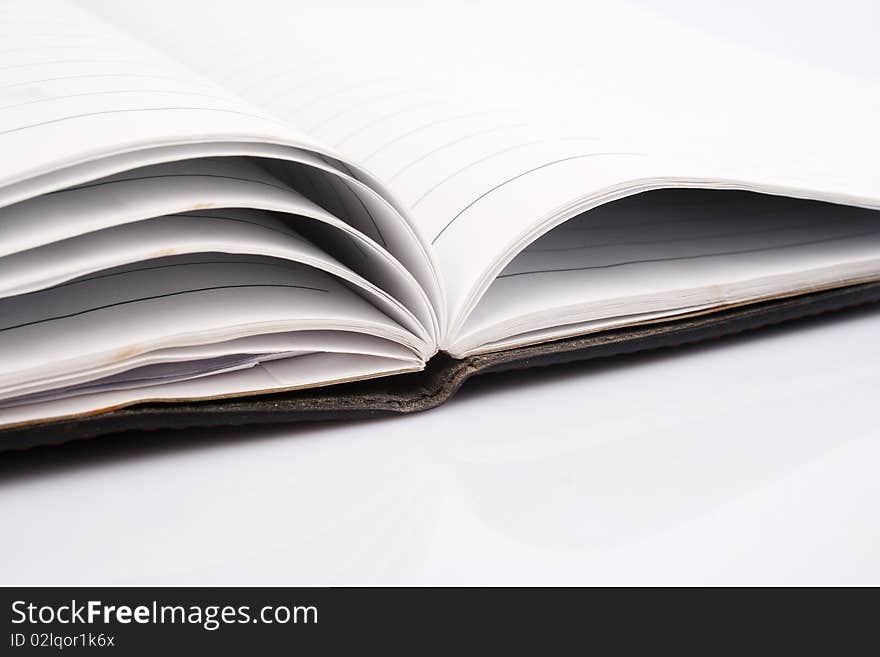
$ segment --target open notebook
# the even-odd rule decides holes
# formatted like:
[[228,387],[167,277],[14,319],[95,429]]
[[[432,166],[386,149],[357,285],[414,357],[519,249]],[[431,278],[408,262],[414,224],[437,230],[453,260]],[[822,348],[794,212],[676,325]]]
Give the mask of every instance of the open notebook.
[[0,14],[0,449],[124,429],[293,419],[418,410],[443,401],[470,373],[674,344],[876,299],[880,277],[879,90],[872,84],[724,44],[625,4],[541,3],[540,12],[498,1],[429,8],[392,3],[172,2],[131,3],[6,0]]

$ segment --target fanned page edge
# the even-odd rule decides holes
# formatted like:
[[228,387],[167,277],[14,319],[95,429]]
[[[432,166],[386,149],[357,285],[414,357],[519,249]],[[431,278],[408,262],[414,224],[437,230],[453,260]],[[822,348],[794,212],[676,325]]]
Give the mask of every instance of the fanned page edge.
[[[285,122],[279,121],[210,83],[89,15],[61,2],[56,2],[58,31],[66,34],[47,43],[47,51],[32,47],[10,48],[11,64],[0,69],[0,79],[13,102],[3,105],[4,121],[0,123],[0,142],[19,158],[5,158],[0,170],[0,207],[20,206],[34,199],[143,166],[214,157],[252,156],[296,163],[328,172],[332,171],[388,207],[389,221],[396,221],[397,248],[395,264],[404,261],[410,266],[398,265],[403,283],[417,289],[428,303],[421,322],[432,335],[426,357],[436,350],[436,337],[441,332],[444,313],[442,283],[427,242],[399,208],[392,194],[365,170],[329,148],[319,145]],[[78,89],[80,78],[123,78],[130,73],[117,72],[115,66],[122,65],[132,69],[144,68],[164,75],[131,74],[134,78],[175,79],[174,87],[166,92],[129,90]],[[29,4],[12,4],[2,19],[19,42],[26,37],[16,21],[40,23]],[[414,366],[377,366],[375,373],[353,366],[351,376],[335,376],[312,385],[325,385],[412,370]],[[192,94],[211,99],[207,108],[172,102],[197,87],[211,87],[212,94]],[[60,81],[78,88],[43,93],[42,84]],[[107,99],[83,112],[76,104],[86,96]],[[262,386],[260,392],[298,388],[290,385]],[[88,57],[72,57],[69,48],[80,48]],[[68,45],[74,37],[89,37],[82,45]],[[109,51],[113,56],[90,54],[92,49]]]
[[[402,209],[394,194],[378,179],[347,157],[312,139],[292,125],[256,107],[99,18],[94,13],[57,0],[51,6],[57,25],[63,25],[62,45],[46,45],[51,57],[31,46],[6,50],[13,63],[0,69],[0,86],[21,96],[24,101],[0,107],[6,117],[0,120],[0,146],[19,155],[0,162],[0,208],[90,180],[141,166],[220,155],[258,156],[334,169],[370,190],[396,214],[408,235],[412,253],[394,255],[403,259],[430,301],[434,334],[442,333],[445,302],[442,279],[426,239]],[[128,77],[173,80],[168,91],[111,92],[79,87],[96,79]],[[11,4],[4,23],[17,35],[16,25],[40,24],[32,4],[21,2]],[[39,84],[74,83],[76,93],[44,94]],[[84,97],[101,98],[105,104],[82,113],[77,104]],[[205,107],[176,102],[197,89]],[[87,37],[86,45],[64,43],[64,39]],[[60,56],[73,47],[77,57]],[[26,41],[27,29],[14,39]],[[102,55],[90,54],[92,48]]]
[[[874,208],[879,206],[872,187],[850,185],[848,181],[828,183],[820,177],[805,180],[773,175],[742,175],[733,169],[704,162],[673,160],[639,151],[611,148],[562,157],[568,146],[563,147],[556,160],[538,167],[512,177],[518,183],[501,190],[502,184],[481,195],[452,218],[434,238],[438,250],[429,247],[420,234],[416,220],[410,221],[404,206],[379,179],[331,149],[318,146],[303,134],[297,134],[290,123],[277,122],[258,113],[236,109],[226,108],[240,118],[241,130],[212,132],[215,142],[280,146],[334,159],[373,189],[398,211],[405,225],[412,230],[433,275],[431,288],[444,300],[443,275],[436,264],[443,252],[456,254],[460,267],[447,267],[446,275],[459,275],[459,282],[451,286],[456,306],[447,306],[445,301],[432,304],[438,316],[440,345],[458,355],[473,354],[477,349],[458,354],[453,347],[455,334],[497,273],[523,247],[548,230],[587,209],[625,195],[663,187],[738,188],[834,201]],[[145,154],[147,148],[168,149],[186,147],[201,148],[205,137],[181,136],[196,129],[185,120],[172,128],[176,136],[135,140],[120,149],[118,143],[118,126],[108,132],[105,146],[75,155],[55,160],[49,169],[30,168],[46,180],[64,169],[73,176],[78,168],[115,158]],[[460,233],[449,224],[470,212],[481,217],[477,223],[494,246],[490,249],[469,230]],[[480,244],[480,258],[462,257],[462,241]],[[511,211],[505,204],[515,206],[521,217],[511,222]],[[589,173],[590,189],[585,195],[583,188],[584,173]],[[450,332],[443,329],[443,319],[449,319]],[[552,152],[559,146],[540,142]],[[571,168],[566,177],[558,170]],[[577,190],[569,184],[575,179]]]
[[[880,197],[865,187],[847,185],[845,180],[823,184],[818,178],[809,180],[777,173],[756,177],[731,166],[723,166],[698,158],[681,158],[644,154],[630,156],[577,159],[559,163],[573,167],[556,178],[547,170],[527,179],[529,185],[512,187],[507,192],[484,198],[479,221],[474,221],[486,234],[474,235],[471,231],[443,233],[443,243],[434,242],[440,262],[444,260],[444,252],[454,253],[463,249],[466,242],[486,243],[486,236],[490,231],[499,238],[494,244],[492,255],[479,264],[474,261],[464,263],[456,272],[458,279],[446,279],[447,293],[450,300],[448,321],[449,331],[444,349],[462,357],[475,349],[457,350],[457,336],[493,281],[516,256],[536,240],[573,218],[608,203],[646,192],[667,189],[732,190],[833,203],[874,210],[880,209]],[[534,217],[531,221],[506,221],[516,214]],[[516,181],[527,182],[525,176]]]
[[[443,280],[446,331],[441,331],[439,348],[460,356],[476,352],[472,345],[459,349],[458,334],[488,286],[514,256],[536,238],[579,213],[623,196],[657,188],[684,187],[743,189],[873,207],[880,206],[873,180],[857,166],[866,147],[844,150],[842,162],[832,160],[830,169],[815,152],[818,169],[785,159],[782,168],[763,162],[767,152],[750,150],[763,140],[740,141],[761,125],[781,126],[793,122],[780,99],[780,112],[749,112],[750,103],[729,105],[731,113],[745,124],[712,147],[684,148],[685,132],[672,144],[627,134],[630,127],[615,100],[612,123],[595,122],[593,92],[589,88],[554,106],[584,107],[587,113],[572,123],[560,122],[541,101],[534,105],[521,91],[540,82],[542,68],[517,67],[520,41],[497,34],[475,70],[466,50],[449,52],[447,41],[425,33],[419,37],[425,44],[408,60],[382,67],[388,48],[395,56],[400,36],[381,20],[383,7],[372,8],[351,24],[323,23],[340,8],[322,5],[312,17],[316,25],[334,25],[334,34],[352,45],[337,57],[309,57],[318,49],[313,33],[289,40],[283,4],[257,0],[238,14],[262,40],[263,49],[206,54],[204,36],[182,39],[192,21],[206,19],[212,38],[233,38],[240,24],[225,20],[222,10],[206,18],[206,2],[183,7],[160,0],[149,16],[138,17],[115,4],[96,0],[81,3],[107,19],[234,90],[257,106],[270,111],[375,170],[376,185],[383,176],[412,219],[431,240],[431,256]],[[572,17],[583,13],[612,35],[625,26],[628,35],[658,47],[658,62],[663,62],[664,44],[674,57],[698,47],[703,56],[689,70],[678,70],[686,104],[706,94],[726,107],[740,96],[728,93],[719,79],[763,73],[750,88],[773,90],[773,80],[791,85],[791,97],[813,99],[816,75],[835,98],[846,99],[853,108],[853,127],[880,102],[880,94],[860,83],[715,40],[639,10],[600,3],[586,9],[565,8]],[[566,79],[581,80],[583,59],[565,60],[564,39],[554,38],[531,55],[535,62],[555,62]],[[648,82],[637,75],[641,60],[607,62],[591,75]],[[541,18],[511,10],[505,32],[532,31]],[[497,13],[497,6],[489,2],[483,15],[474,8],[475,25]],[[667,116],[648,123],[653,130],[678,125]],[[271,25],[260,19],[266,15],[278,16]],[[768,153],[789,151],[778,144]],[[454,85],[445,84],[450,73],[455,73]],[[686,83],[691,79],[704,82],[706,87]],[[511,112],[524,104],[524,113]]]
[[448,401],[467,380],[475,375],[601,359],[659,349],[672,348],[725,337],[831,313],[844,311],[880,302],[880,283],[869,283],[711,312],[703,315],[645,326],[629,328],[488,354],[479,355],[460,360],[440,354],[434,357],[423,372],[276,395],[197,403],[148,404],[56,422],[38,424],[0,431],[0,451],[19,450],[124,432],[294,423],[303,421],[342,420],[406,414],[428,410]]

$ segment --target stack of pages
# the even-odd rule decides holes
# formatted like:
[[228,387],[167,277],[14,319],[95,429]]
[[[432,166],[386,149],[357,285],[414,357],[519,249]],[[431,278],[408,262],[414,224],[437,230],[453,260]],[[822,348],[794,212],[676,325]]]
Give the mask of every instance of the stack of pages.
[[281,2],[116,3],[7,0],[0,9],[0,423],[5,433],[68,431],[82,421],[138,405],[150,408],[261,395],[269,409],[284,392],[422,371],[433,357],[450,362],[593,334],[693,317],[880,280],[880,185],[876,167],[880,91],[874,84],[725,43],[625,4],[542,4],[539,13],[498,1],[430,9],[385,3],[299,5]]

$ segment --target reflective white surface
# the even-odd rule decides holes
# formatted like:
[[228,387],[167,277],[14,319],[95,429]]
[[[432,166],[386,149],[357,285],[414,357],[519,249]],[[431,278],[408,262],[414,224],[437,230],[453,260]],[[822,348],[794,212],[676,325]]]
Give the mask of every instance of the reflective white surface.
[[[878,418],[880,312],[879,308],[660,353],[485,379],[469,385],[454,401],[434,411],[411,417],[269,429],[234,429],[184,434],[149,434],[0,456],[0,583],[7,584],[220,584],[880,584],[880,477],[880,426]],[[664,10],[726,36],[764,45],[773,33],[775,49],[877,79],[878,46],[867,35],[877,24],[875,2],[837,4],[825,10],[792,2],[712,16],[700,3],[679,1]],[[839,34],[847,29],[852,36],[842,49]]]
[[494,378],[473,385],[445,407],[413,417],[264,430],[234,430],[188,435],[148,435],[14,455],[3,459],[0,511],[5,537],[0,577],[4,583],[590,583],[880,583],[880,479],[876,474],[880,453],[877,412],[880,311],[865,312],[659,354]]

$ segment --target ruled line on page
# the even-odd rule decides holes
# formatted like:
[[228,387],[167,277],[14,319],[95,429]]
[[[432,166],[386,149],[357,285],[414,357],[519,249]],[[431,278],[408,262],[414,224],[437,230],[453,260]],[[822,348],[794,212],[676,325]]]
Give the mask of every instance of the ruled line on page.
[[[266,186],[284,192],[296,191],[291,187],[266,181],[254,180],[249,178],[217,174],[195,173],[177,173],[173,174],[156,174],[145,176],[126,177],[113,180],[98,181],[65,188],[46,193],[49,195],[60,194],[114,184],[168,178],[207,178],[222,179],[256,184]],[[387,249],[387,243],[374,217],[355,191],[349,187],[346,181],[340,181],[333,175],[329,176],[331,188],[335,193],[342,209],[346,209],[346,205],[341,195],[333,185],[334,181],[344,183],[350,194],[354,196],[363,209],[375,230],[379,243]],[[367,257],[360,245],[350,235],[346,235],[362,256]],[[318,197],[322,194],[315,187]],[[351,218],[351,213],[347,211],[347,216]]]
[[0,49],[0,55],[12,54],[20,52],[38,51],[42,52],[48,50],[96,50],[113,51],[118,52],[120,49],[119,45],[99,45],[89,44],[85,45],[81,44],[71,44],[58,45],[54,45],[31,46],[8,49]]
[[[329,78],[322,57],[307,57],[301,52],[295,68],[282,63],[280,69],[274,61],[272,67],[256,65],[250,61],[246,68],[239,71],[236,77],[237,81],[230,80],[228,76],[222,75],[224,69],[211,66],[212,62],[204,66],[205,72],[211,72],[212,78],[234,88],[242,95],[253,94],[254,97],[261,96],[259,103],[275,102],[294,93],[300,94],[295,102],[304,102],[310,99],[311,95],[303,95],[304,90],[320,88],[319,84],[327,82]],[[358,76],[358,78],[343,78],[337,82],[347,80],[349,84],[379,79],[371,76]],[[267,93],[269,97],[261,97]]]
[[[258,226],[289,236],[306,239],[293,229],[286,225],[283,227],[277,227],[267,226],[264,224],[243,219],[217,215],[182,213],[176,213],[162,216],[166,217],[208,218],[239,222]],[[368,257],[362,247],[353,236],[343,231],[338,231],[358,252],[364,258]],[[256,208],[234,208],[263,213],[268,211]],[[282,222],[285,220],[278,220]]]
[[9,105],[0,106],[0,111],[31,105],[75,98],[98,96],[104,95],[127,94],[137,93],[148,94],[170,94],[184,96],[191,96],[222,100],[227,100],[229,96],[186,91],[184,90],[162,89],[120,89],[116,90],[106,90],[91,92],[85,92],[37,99]]
[[[301,80],[291,80],[291,76],[301,72],[285,68],[256,80],[251,79],[249,83],[243,86],[236,86],[237,92],[243,95],[250,92],[258,94],[262,91],[275,91],[274,97],[262,98],[260,102],[267,105],[274,103],[277,99],[298,91],[303,86],[324,78],[325,74],[321,72],[315,72]],[[268,86],[269,81],[278,78],[285,78],[286,83],[282,88],[275,85]],[[254,69],[249,65],[239,71],[238,75],[247,75]],[[226,83],[233,77],[216,75],[217,80]]]
[[66,59],[61,60],[47,60],[35,62],[30,62],[0,66],[0,71],[17,69],[40,66],[80,64],[131,64],[156,68],[172,70],[174,67],[166,65],[165,63],[152,63],[135,60],[116,60],[94,59],[80,59],[76,60]]
[[197,293],[229,289],[252,288],[278,288],[301,289],[311,291],[328,293],[329,290],[314,287],[288,284],[238,284],[235,285],[212,286],[150,296],[108,304],[76,312],[4,327],[0,327],[0,332],[18,329],[58,320],[70,318],[115,307],[136,303]]
[[[694,223],[705,223],[706,216],[697,217],[689,216],[665,220],[660,223],[655,219],[634,222],[632,221],[594,224],[589,221],[592,217],[593,211],[588,211],[588,213],[571,219],[554,229],[571,235],[596,231],[620,230],[632,227],[648,227],[656,225],[674,225]],[[694,209],[718,210],[718,201],[683,204],[659,209],[690,211]],[[765,216],[769,213],[778,213],[789,211],[792,203],[804,203],[803,199],[780,197],[779,198],[789,202],[783,207],[747,216]],[[725,221],[732,219],[732,214],[719,219]],[[652,209],[657,209],[657,205],[652,203]],[[638,193],[626,199],[642,195]],[[595,213],[597,217],[601,215]]]
[[[198,219],[203,218],[237,222],[256,226],[277,232],[283,234],[291,236],[300,237],[293,229],[286,225],[282,227],[272,226],[268,226],[262,223],[245,219],[231,217],[219,215],[209,214],[181,213],[174,213],[167,215],[162,215],[162,217],[175,217],[194,218]],[[263,212],[260,210],[252,210],[258,212]]]
[[[357,192],[354,183],[343,178],[338,178],[339,182],[343,183],[348,191],[357,201],[363,209],[373,226],[379,239],[379,243],[385,248],[389,247],[376,219],[361,197]],[[354,180],[359,180],[352,168],[344,162],[340,161],[334,165],[335,160],[331,161],[327,156],[321,153],[317,153],[318,158],[325,164],[332,168],[339,167]],[[307,173],[315,173],[311,167],[306,169]],[[337,178],[332,175],[331,180]]]
[[[596,140],[596,137],[554,137],[517,143],[488,154],[476,160],[471,161],[458,169],[449,174],[424,192],[413,202],[411,207],[416,207],[435,191],[456,177],[477,165],[513,151],[530,146],[560,142],[584,140]],[[580,155],[572,158],[565,158],[529,170],[520,175],[530,173],[546,166],[567,160],[588,156]],[[590,155],[602,155],[606,153],[587,154]],[[509,179],[513,180],[520,176]]]
[[[588,251],[620,246],[635,246],[659,244],[676,244],[682,242],[696,242],[727,237],[750,237],[756,235],[766,235],[812,227],[826,222],[827,220],[821,219],[810,221],[801,220],[782,226],[776,226],[759,230],[744,230],[728,231],[688,237],[672,237],[667,239],[625,240],[617,242],[604,242],[597,244],[587,244],[580,246],[569,246],[544,249],[530,248],[522,253],[560,253],[576,251]],[[770,216],[770,212],[766,215],[744,216],[743,219],[747,220],[756,219],[762,216]],[[661,227],[667,224],[659,222],[656,226]],[[622,230],[630,226],[621,226]]]
[[343,144],[357,136],[378,125],[391,119],[393,119],[415,110],[451,103],[461,102],[460,99],[446,99],[438,100],[434,100],[428,101],[404,107],[383,115],[353,130],[334,143],[335,148],[340,148]]
[[[591,225],[586,221],[577,218],[568,221],[575,222],[579,225],[571,226],[567,226],[567,222],[557,227],[561,232],[565,232],[569,234],[576,234],[597,231],[619,230],[631,227],[649,227],[657,224],[654,219],[645,221],[621,223]],[[663,225],[674,225],[696,223],[705,223],[706,219],[705,217],[696,218],[692,217],[672,219],[663,222]]]
[[[356,202],[366,215],[373,227],[380,243],[383,248],[387,248],[387,243],[373,215],[361,198],[350,186],[347,181],[342,180],[333,175],[329,177],[331,186],[335,189],[337,184],[342,184],[350,196],[354,198]],[[351,217],[353,213],[349,212],[347,216]],[[343,198],[340,193],[340,198]]]
[[[456,121],[490,115],[495,112],[489,110],[470,112],[442,118],[423,124],[404,133],[400,134],[385,142],[370,153],[359,160],[363,163],[365,163],[380,153],[412,136],[439,125],[456,122]],[[489,132],[500,131],[511,126],[494,126],[486,130],[480,131],[477,135]],[[416,162],[420,161],[426,157],[443,148],[443,145],[420,157]],[[389,181],[412,164],[412,163],[405,166],[392,176],[388,178]],[[474,133],[456,140],[454,143],[458,143],[474,136]]]
[[[461,210],[436,234],[431,243],[435,244],[450,226],[465,212],[481,200],[500,188],[518,179],[542,169],[564,162],[580,159],[610,155],[638,155],[638,153],[632,152],[602,152],[577,155],[558,159],[533,168],[516,175],[494,186],[480,195],[468,204]],[[414,203],[412,207],[416,207]]]
[[277,184],[266,181],[256,180],[244,177],[232,176],[219,174],[197,173],[175,173],[173,174],[156,174],[144,176],[138,176],[92,182],[65,188],[46,193],[52,195],[61,194],[99,187],[108,185],[156,179],[179,178],[207,178],[231,180],[241,182],[246,182],[266,186],[289,193],[292,189],[281,184]]
[[143,112],[178,111],[195,111],[214,112],[232,114],[269,121],[283,125],[283,122],[264,115],[223,108],[190,107],[186,106],[176,107],[142,108],[132,108],[91,112],[67,116],[5,130],[0,130],[0,136],[38,127],[87,117],[122,113]]
[[[216,74],[215,78],[220,82],[232,84],[233,79],[244,75],[250,78],[249,82],[241,87],[236,87],[239,92],[249,91],[258,87],[265,82],[274,78],[284,76],[290,77],[299,71],[294,72],[289,70],[285,62],[280,61],[273,49],[262,49],[256,59],[243,59],[234,66]],[[251,75],[252,70],[261,69],[264,75],[256,78]],[[265,75],[268,68],[271,72]]]
[[106,38],[113,38],[115,39],[120,38],[114,35],[89,33],[78,32],[54,33],[23,33],[19,32],[11,33],[0,33],[0,38],[12,38],[31,39],[44,38],[48,39],[65,38],[72,38],[70,37],[95,39]]
[[309,127],[307,132],[314,132],[322,128],[343,116],[359,110],[372,103],[390,99],[400,96],[404,96],[424,90],[412,88],[413,89],[405,89],[388,92],[361,100],[355,104],[349,105],[338,111],[325,117],[319,122]]
[[[251,260],[240,260],[226,259],[224,260],[203,260],[196,263],[172,263],[160,265],[151,265],[139,267],[132,267],[125,265],[126,269],[120,272],[98,273],[81,277],[33,292],[17,295],[16,298],[38,293],[48,290],[52,290],[101,279],[110,278],[121,275],[146,271],[160,270],[183,266],[219,264],[223,265],[244,264],[256,264]],[[257,263],[262,267],[275,267],[290,271],[289,264],[267,262]]]
[[[549,123],[539,122],[531,122],[502,126],[496,126],[465,135],[443,144],[435,148],[424,153],[414,160],[409,162],[398,170],[388,178],[389,183],[414,166],[426,160],[430,157],[446,149],[480,136],[513,128],[543,125],[550,125]],[[484,113],[488,115],[494,112],[488,111]]]
[[750,249],[743,249],[697,254],[667,258],[658,258],[644,259],[599,265],[518,272],[498,275],[498,279],[525,275],[580,271],[601,270],[614,268],[637,264],[646,264],[692,260],[704,258],[719,257],[774,251],[858,238],[880,234],[880,228],[877,229],[830,238],[825,238],[805,241],[770,247],[761,247]]
[[194,85],[214,88],[217,86],[210,82],[174,76],[169,76],[153,74],[123,73],[100,73],[96,74],[83,74],[68,76],[59,76],[18,82],[11,84],[0,86],[0,90],[48,82],[95,78],[138,78],[161,79],[173,81],[183,82]]
[[[258,105],[273,109],[275,112],[275,108],[282,99],[290,95],[301,92],[301,88],[316,81],[321,79],[322,75],[318,74],[295,85],[291,84],[282,88],[276,88],[275,93],[267,97],[259,97],[259,91],[252,91],[253,99]],[[293,113],[288,109],[282,109],[281,111],[287,114]],[[244,94],[240,90],[239,94]]]
[[[571,219],[578,225],[570,226],[563,224],[558,227],[568,233],[579,233],[620,229],[626,227],[642,227],[655,225],[655,220],[651,220],[636,222],[627,222],[624,226],[619,222],[608,224],[598,224],[594,225],[581,219]],[[694,223],[702,223],[706,221],[705,217],[696,218],[692,217],[687,217],[668,220],[662,223],[672,225]],[[706,204],[706,208],[711,208],[717,204]]]
[[[21,39],[44,38],[70,38],[113,41],[121,43],[126,43],[131,41],[128,37],[116,33],[106,32],[86,32],[78,30],[69,32],[53,32],[25,33],[18,31],[11,33],[0,33],[0,38],[17,38]],[[9,24],[0,21],[0,26],[4,26]]]
[[[319,188],[313,177],[318,175],[312,167],[306,167],[298,170],[294,174],[298,182],[303,180],[311,188],[314,194],[314,198],[323,198],[324,194]],[[368,255],[361,244],[351,235],[343,231],[338,231],[358,253],[362,259],[366,260]],[[336,189],[331,187],[334,196],[339,207],[344,207],[342,200]],[[319,204],[328,212],[341,219],[330,209],[326,206],[330,204],[323,200],[323,205]],[[323,176],[317,179],[322,182],[326,180]],[[367,237],[363,232],[357,231],[366,238]]]
[[362,80],[355,83],[347,84],[341,87],[335,87],[329,91],[323,92],[298,105],[286,110],[292,117],[317,104],[351,91],[364,88],[382,82],[381,78],[374,79]]
[[[4,18],[0,18],[0,24],[10,23],[32,25],[51,25],[69,28],[76,28],[77,26],[73,22],[53,21],[43,19],[21,18],[17,16],[13,15]],[[24,14],[19,14],[20,16],[24,16]]]
[[[702,240],[729,237],[745,237],[810,227],[824,223],[828,219],[822,218],[810,220],[801,219],[781,226],[746,231],[740,230],[719,232],[689,237],[676,237],[664,239],[629,240],[562,247],[548,248],[538,248],[528,247],[527,253],[542,253],[567,252],[598,249],[608,247],[636,245],[667,244],[681,242],[690,242]],[[616,228],[624,230],[634,227],[656,227],[661,228],[671,224],[693,223],[698,222],[705,224],[706,218],[699,220],[693,219],[686,222],[677,222],[673,221],[665,222],[630,224],[622,224]],[[739,216],[737,220],[753,221],[781,214],[781,210]]]
[[[265,186],[284,192],[295,191],[295,188],[286,186],[282,183],[276,184],[268,181],[256,180],[245,177],[203,173],[174,173],[172,174],[156,174],[141,176],[131,176],[108,180],[99,180],[48,192],[44,195],[49,196],[84,190],[109,185],[167,178],[209,178],[229,180]],[[366,259],[368,255],[364,248],[355,237],[344,231],[337,231],[357,252],[360,257]],[[177,216],[200,217],[229,220],[256,225],[263,225],[258,223],[230,217],[222,217],[218,215],[200,215],[181,213],[174,213],[160,216]],[[386,241],[376,221],[369,209],[362,206],[374,228],[382,246],[386,246]],[[307,167],[305,179],[312,187],[317,198],[323,197],[323,193],[317,189],[308,174],[312,173],[312,169]],[[340,207],[345,207],[338,190],[331,185],[330,189],[338,199]],[[256,212],[269,212],[261,208],[242,207],[237,209],[250,210]],[[287,234],[299,236],[294,230]],[[350,192],[356,196],[355,192],[349,188]],[[361,232],[365,239],[369,237]],[[272,229],[283,233],[280,229]]]

